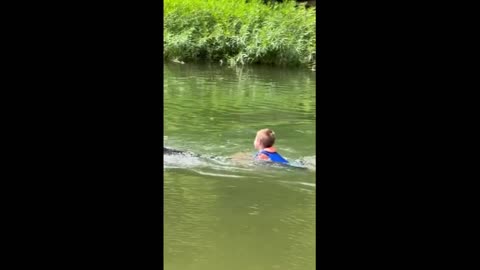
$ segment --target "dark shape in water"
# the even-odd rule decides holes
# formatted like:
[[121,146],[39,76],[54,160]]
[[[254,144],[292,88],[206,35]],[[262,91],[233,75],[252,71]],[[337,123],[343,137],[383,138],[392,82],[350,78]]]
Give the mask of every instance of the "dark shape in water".
[[181,154],[185,154],[186,152],[178,150],[171,149],[164,147],[164,155],[167,154],[165,155]]
[[182,155],[187,156],[200,157],[200,155],[192,153],[193,152],[178,150],[164,147],[164,155]]

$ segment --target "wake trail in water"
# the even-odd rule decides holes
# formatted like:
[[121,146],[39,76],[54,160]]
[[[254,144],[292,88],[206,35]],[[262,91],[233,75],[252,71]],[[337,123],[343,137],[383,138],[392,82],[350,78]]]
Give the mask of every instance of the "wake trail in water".
[[237,178],[244,178],[245,176],[236,175],[226,174],[213,173],[205,172],[198,170],[192,170],[195,172],[202,175],[211,176],[220,177]]
[[246,176],[239,175],[239,173],[251,171],[250,169],[238,167],[227,158],[216,156],[203,156],[188,154],[182,154],[164,155],[164,170],[173,169],[186,169],[199,174],[209,176],[218,177],[239,178],[243,178]]
[[200,156],[185,154],[176,154],[174,155],[164,155],[164,170],[173,169],[186,169],[200,174],[212,176],[224,177],[241,178],[246,177],[241,174],[254,172],[258,172],[258,170],[271,170],[272,168],[276,168],[280,170],[284,170],[293,171],[301,169],[311,171],[315,171],[316,167],[315,160],[315,156],[310,156],[291,161],[291,166],[287,166],[275,164],[259,164],[253,161],[246,163],[239,164],[226,157],[212,156]]
[[308,156],[297,159],[291,162],[292,165],[297,166],[304,167],[312,171],[316,171],[316,157],[315,155],[313,156]]
[[290,160],[290,166],[275,164],[260,164],[252,159],[251,161],[238,162],[238,160],[234,160],[230,157],[226,157],[215,155],[200,155],[189,152],[178,151],[180,152],[170,152],[174,154],[164,154],[164,170],[173,169],[185,169],[193,171],[200,174],[213,176],[239,178],[246,177],[241,174],[251,174],[251,172],[258,172],[258,170],[271,170],[272,167],[278,167],[281,169],[291,171],[300,169],[312,171],[316,170],[316,156],[307,156],[294,160]]

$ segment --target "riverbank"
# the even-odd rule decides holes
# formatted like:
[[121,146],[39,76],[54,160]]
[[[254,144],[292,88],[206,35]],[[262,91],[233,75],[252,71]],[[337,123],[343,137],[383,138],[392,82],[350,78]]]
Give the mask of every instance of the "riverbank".
[[269,64],[273,65],[315,67],[316,57],[315,8],[296,7],[295,1],[286,1],[272,5],[264,5],[261,0],[251,0],[247,3],[238,1],[226,0],[164,0],[164,59],[187,62],[216,62],[233,66],[255,64]]

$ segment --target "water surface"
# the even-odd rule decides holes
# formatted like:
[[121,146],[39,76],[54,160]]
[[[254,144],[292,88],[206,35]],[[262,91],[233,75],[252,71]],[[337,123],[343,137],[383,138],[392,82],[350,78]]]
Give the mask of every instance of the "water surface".
[[[267,67],[259,68],[239,69],[216,66],[168,63],[164,67],[164,145],[205,155],[201,157],[186,157],[178,156],[164,157],[164,265],[166,270],[214,270],[315,269],[315,263],[315,94],[315,73],[308,70],[295,70]],[[239,153],[254,155],[253,142],[256,131],[267,127],[273,129],[277,135],[276,146],[281,154],[290,161],[304,164],[308,169],[299,169],[256,165],[252,163],[234,162],[228,158]]]

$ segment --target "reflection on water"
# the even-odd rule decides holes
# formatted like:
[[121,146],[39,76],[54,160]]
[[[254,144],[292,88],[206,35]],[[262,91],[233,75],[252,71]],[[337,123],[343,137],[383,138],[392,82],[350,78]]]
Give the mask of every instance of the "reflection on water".
[[[164,66],[165,145],[178,149],[191,151],[201,156],[186,156],[178,155],[164,156],[164,251],[165,269],[215,270],[220,269],[314,269],[315,265],[315,103],[315,74],[309,71],[271,68],[233,69],[201,65],[189,65],[169,64]],[[236,153],[254,154],[253,139],[257,130],[266,127],[273,129],[277,135],[276,146],[281,154],[291,161],[303,165],[308,169],[256,165],[252,162],[239,164],[229,158]]]

